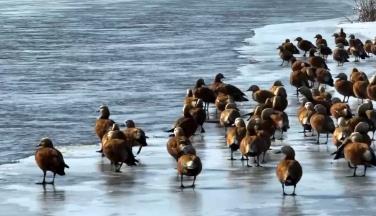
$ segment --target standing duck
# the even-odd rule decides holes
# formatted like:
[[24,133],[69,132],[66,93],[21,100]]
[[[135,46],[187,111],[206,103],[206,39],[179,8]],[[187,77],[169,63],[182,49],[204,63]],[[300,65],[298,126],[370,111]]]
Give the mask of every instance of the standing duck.
[[145,133],[141,128],[137,128],[133,120],[126,120],[125,123],[126,127],[123,131],[126,137],[130,148],[131,148],[134,146],[139,146],[139,149],[136,154],[138,155],[141,151],[142,147],[146,146],[148,145],[146,139],[148,138]]
[[329,69],[325,61],[325,59],[323,59],[323,58],[319,56],[315,56],[316,49],[312,48],[309,51],[309,57],[307,62],[313,67],[318,68],[320,68]]
[[252,96],[253,100],[259,103],[265,103],[266,99],[271,98],[275,96],[271,91],[267,90],[262,90],[256,85],[251,85],[247,91],[252,91]]
[[368,98],[374,101],[376,101],[376,75],[373,75],[371,78],[369,85],[367,87],[367,92]]
[[338,147],[342,145],[344,140],[348,137],[349,137],[352,132],[350,128],[347,125],[346,120],[344,117],[340,117],[338,120],[338,125],[335,129],[333,133],[333,138],[332,136],[333,143],[336,147],[338,150]]
[[279,46],[277,49],[279,50],[279,55],[282,60],[282,64],[281,62],[280,66],[284,66],[283,65],[286,60],[287,64],[293,56],[293,53],[288,50],[284,49],[283,46]]
[[[54,147],[52,141],[48,138],[42,138],[35,153],[35,160],[40,169],[42,170],[44,175],[41,184],[54,184],[54,182],[56,174],[63,176],[65,173],[64,169],[69,167],[64,161],[63,156],[60,151],[55,148]],[[52,182],[46,182],[45,180],[47,171],[49,171],[53,173],[53,178]]]
[[[109,120],[110,113],[109,109],[107,106],[103,105],[101,107],[100,105],[98,112],[100,112],[100,115],[97,119],[95,125],[95,131],[101,142],[103,137],[106,133],[107,133],[108,129],[109,131],[114,123],[114,121],[110,119]],[[99,151],[97,152],[102,152],[102,143]]]
[[226,142],[231,152],[231,155],[230,160],[234,160],[233,156],[233,152],[237,151],[243,138],[245,137],[247,129],[244,121],[242,118],[236,118],[235,121],[235,127],[232,127],[228,129],[226,137]]
[[190,137],[196,132],[198,126],[197,123],[191,114],[188,106],[184,106],[183,111],[183,116],[177,119],[172,129],[165,131],[168,132],[173,132],[176,127],[180,127],[183,129],[185,136]]
[[326,140],[325,145],[328,141],[329,135],[329,133],[333,133],[335,129],[335,126],[333,121],[327,113],[327,112],[326,108],[322,105],[318,104],[314,106],[315,114],[312,115],[310,119],[310,123],[313,129],[317,132],[317,144],[320,144],[319,140],[320,136],[320,133],[326,133]]
[[252,167],[249,163],[249,157],[253,157],[257,158],[256,163],[257,161],[257,167],[260,167],[260,159],[259,157],[263,152],[265,156],[265,152],[269,149],[270,145],[270,136],[264,131],[257,131],[257,129],[256,128],[257,134],[255,135],[250,135],[248,131],[247,131],[246,135],[242,140],[240,146],[240,151],[243,157],[245,157],[247,161],[247,167]]
[[[353,90],[353,84],[351,81],[347,80],[347,75],[344,73],[340,73],[335,77],[338,78],[335,82],[335,88],[338,92],[340,94],[344,96],[343,101],[344,102],[348,102],[350,97],[351,96],[355,97]],[[347,96],[347,101],[346,99]]]
[[193,182],[191,186],[192,187],[194,188],[195,186],[196,177],[199,175],[202,169],[202,165],[201,161],[199,157],[193,154],[184,154],[178,159],[177,168],[178,174],[180,175],[181,179],[181,183],[180,187],[182,188],[186,188],[185,187],[183,184],[183,176],[192,176],[194,177]]
[[337,44],[337,48],[334,50],[333,55],[333,59],[337,62],[337,66],[343,66],[345,62],[349,62],[349,56],[348,52],[344,49],[344,45],[342,43],[338,43],[340,44]]
[[222,73],[218,73],[215,77],[213,84],[212,83],[211,87],[214,91],[217,94],[222,93],[226,95],[230,95],[234,100],[235,101],[240,102],[244,101],[248,101],[248,99],[244,97],[246,96],[240,89],[233,85],[224,83],[223,84],[222,79],[226,78],[224,76]]
[[346,37],[341,37],[338,33],[334,33],[333,35],[335,42],[335,43],[338,47],[338,44],[342,44],[344,46],[349,46],[349,42],[347,41]]
[[[184,134],[183,128],[177,127],[174,129],[174,134],[173,136],[169,138],[166,145],[168,153],[177,161],[178,161],[179,157],[185,153],[194,154],[196,154],[196,152],[192,145],[190,141]],[[186,146],[192,146],[189,148],[183,148]]]
[[229,103],[231,104],[227,104],[225,110],[221,113],[220,118],[220,125],[224,127],[225,127],[225,132],[227,132],[227,127],[228,127],[232,126],[235,122],[235,119],[240,117],[241,116],[237,108],[235,103]]
[[193,92],[194,97],[202,99],[205,104],[204,103],[204,108],[207,113],[208,113],[209,107],[209,103],[215,103],[216,97],[216,96],[215,92],[211,89],[205,86],[205,83],[203,79],[198,79],[196,82]]
[[307,52],[311,49],[314,48],[316,48],[311,42],[307,40],[304,40],[300,37],[298,37],[294,40],[298,42],[297,47],[298,45],[298,48],[304,51],[304,52],[303,56],[305,57]]
[[352,33],[349,37],[350,38],[349,43],[349,47],[348,51],[355,57],[355,62],[358,62],[359,60],[359,58],[364,59],[367,57],[369,57],[364,49],[364,45],[360,39],[356,38],[355,37]]
[[139,161],[135,159],[131,147],[128,146],[131,144],[129,144],[125,135],[121,130],[120,132],[118,125],[114,124],[111,130],[104,136],[102,141],[103,145],[103,152],[106,157],[111,161],[111,167],[115,167],[115,172],[120,172],[121,167],[125,162],[128,166],[132,166],[137,164],[135,163]]
[[298,119],[300,123],[303,127],[303,133],[305,137],[306,135],[306,130],[311,131],[312,129],[310,122],[310,120],[311,116],[315,113],[313,103],[311,102],[306,102],[302,108],[298,110],[297,116],[298,114]]
[[201,133],[205,133],[205,129],[203,127],[204,121],[205,123],[207,116],[206,118],[206,113],[204,109],[204,105],[202,99],[198,99],[196,102],[195,107],[191,108],[189,111],[191,115],[196,122],[199,127],[200,125],[201,131]]
[[285,158],[280,161],[276,168],[276,175],[282,186],[284,196],[289,194],[285,194],[285,186],[293,186],[294,188],[293,193],[289,195],[296,196],[295,191],[297,183],[299,182],[302,176],[302,168],[300,164],[296,159],[295,161],[295,153],[294,149],[290,146],[283,146],[280,152],[284,154]]
[[288,51],[292,53],[293,54],[298,54],[300,53],[296,46],[292,43],[291,43],[289,39],[286,39],[284,43],[281,44],[283,45],[281,45],[283,49]]

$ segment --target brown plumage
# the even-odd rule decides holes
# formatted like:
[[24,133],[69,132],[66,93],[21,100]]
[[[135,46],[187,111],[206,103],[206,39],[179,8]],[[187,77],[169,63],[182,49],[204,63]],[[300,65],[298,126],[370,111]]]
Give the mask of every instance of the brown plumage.
[[357,176],[356,174],[357,166],[359,165],[363,165],[364,169],[363,176],[367,175],[366,174],[367,167],[372,165],[376,167],[376,157],[374,152],[372,148],[365,143],[357,142],[353,141],[350,137],[344,141],[344,142],[338,149],[336,152],[332,153],[332,155],[335,155],[334,160],[338,159],[343,158],[347,161],[350,168],[354,169],[353,176],[353,177]]
[[310,120],[311,116],[315,113],[314,108],[314,106],[312,102],[307,102],[299,109],[298,110],[298,114],[297,112],[298,119],[300,123],[303,127],[303,133],[305,137],[306,135],[306,130],[311,131],[312,129],[310,122]]
[[280,46],[277,48],[279,51],[279,55],[282,60],[282,62],[280,66],[284,66],[283,65],[286,60],[288,63],[293,56],[293,53],[291,51],[287,50],[284,48],[282,47],[284,46]]
[[316,68],[315,72],[316,78],[315,78],[317,83],[332,86],[334,86],[333,79],[331,74],[327,69],[323,68]]
[[111,167],[115,167],[115,172],[120,172],[120,169],[124,162],[125,163],[129,166],[132,166],[137,164],[135,163],[139,161],[135,159],[135,158],[133,154],[132,149],[130,146],[130,144],[125,135],[121,130],[120,132],[118,125],[114,124],[111,130],[104,136],[102,141],[103,145],[103,153],[111,162]]
[[342,145],[343,142],[352,132],[351,128],[348,127],[346,123],[346,121],[344,117],[340,117],[338,120],[338,125],[335,129],[332,136],[333,144],[336,146],[337,150],[339,146]]
[[348,52],[350,52],[355,58],[355,62],[358,62],[359,60],[359,58],[364,59],[367,57],[369,57],[364,49],[364,45],[360,39],[356,38],[355,37],[355,36],[351,34],[349,37],[349,45]]
[[193,117],[190,113],[190,110],[188,106],[184,106],[183,111],[183,116],[177,119],[172,129],[165,131],[168,132],[173,132],[176,127],[180,127],[183,129],[185,136],[189,138],[190,137],[196,132],[198,125],[194,118]]
[[300,164],[296,159],[295,161],[295,153],[294,149],[290,146],[283,146],[281,149],[281,153],[285,154],[285,158],[281,160],[278,164],[276,168],[276,174],[278,179],[282,185],[283,193],[283,195],[287,195],[285,192],[285,186],[293,186],[294,188],[293,193],[290,195],[296,195],[295,192],[296,186],[298,182],[299,182],[301,178],[303,173],[302,168]]
[[225,106],[229,103],[233,103],[235,102],[231,96],[230,95],[222,94],[224,93],[219,93],[217,96],[215,103],[215,105],[217,109],[217,111],[222,112],[224,109],[225,111]]
[[366,54],[371,54],[372,52],[372,48],[373,44],[371,40],[366,40],[364,46],[364,50],[368,53]]
[[[353,97],[355,96],[353,90],[353,84],[351,81],[347,80],[347,75],[344,73],[340,73],[335,77],[338,78],[335,82],[335,88],[339,94],[343,95],[344,97],[343,102],[348,102],[348,101],[351,95]],[[347,96],[347,101],[346,99]]]
[[225,78],[222,73],[218,73],[215,77],[213,84],[212,83],[211,87],[217,95],[220,93],[227,95],[229,95],[234,99],[232,100],[240,102],[244,101],[248,101],[248,99],[244,97],[246,96],[240,89],[233,85],[224,83],[221,80]]
[[333,121],[327,113],[327,111],[325,107],[319,104],[318,104],[314,106],[314,109],[316,113],[312,115],[310,119],[310,123],[313,129],[317,132],[317,136],[318,138],[316,144],[320,144],[319,140],[321,132],[322,133],[326,133],[326,140],[325,145],[328,141],[329,133],[333,133],[335,129],[335,126]]
[[270,136],[264,131],[257,131],[257,134],[252,136],[247,132],[246,136],[242,139],[240,146],[240,151],[242,155],[246,158],[248,167],[252,167],[249,163],[249,157],[253,157],[257,158],[256,163],[257,161],[257,167],[261,166],[260,165],[260,156],[263,152],[265,156],[265,152],[269,149],[270,145]]
[[350,81],[354,83],[357,81],[363,81],[368,80],[367,75],[363,72],[359,71],[357,68],[353,68],[350,74]]
[[193,95],[193,93],[192,89],[187,89],[187,91],[186,95],[184,99],[184,105],[191,107],[194,107],[198,99],[199,98],[195,98]]
[[349,42],[347,41],[346,37],[341,37],[338,33],[334,33],[333,36],[335,40],[335,43],[336,45],[341,44],[344,46],[349,46]]
[[[43,178],[42,184],[51,183],[49,184],[54,184],[54,182],[56,174],[61,175],[65,175],[65,173],[64,169],[69,167],[64,161],[63,156],[60,151],[55,148],[54,147],[52,141],[48,138],[42,138],[35,153],[35,160],[40,169],[42,170],[44,175]],[[49,171],[53,173],[53,180],[50,182],[46,182],[45,179],[47,171]]]
[[139,146],[139,149],[136,154],[138,155],[141,151],[142,147],[146,146],[148,145],[146,139],[148,138],[145,133],[141,128],[137,128],[133,120],[126,120],[125,123],[126,127],[123,131],[127,139],[129,147]]
[[293,54],[298,54],[300,53],[296,46],[292,43],[291,43],[289,39],[286,39],[284,43],[281,44],[283,45],[281,45],[283,49],[288,51],[292,53]]
[[202,99],[198,99],[194,107],[189,110],[190,114],[197,124],[201,129],[201,133],[205,133],[205,129],[203,127],[204,121],[205,123],[207,116],[206,118],[206,113],[204,109],[204,105]]
[[267,98],[271,98],[275,96],[273,93],[268,90],[260,90],[260,88],[256,85],[251,85],[247,91],[252,91],[252,96],[253,100],[259,103],[265,103],[265,102]]
[[319,45],[323,45],[327,46],[327,43],[325,39],[324,40],[321,34],[317,34],[314,38],[316,38],[316,47],[321,46]]
[[312,48],[309,51],[309,57],[307,61],[312,67],[319,68],[329,69],[325,61],[325,59],[323,59],[323,58],[319,56],[315,56],[316,49]]
[[310,66],[309,64],[301,60],[298,60],[294,57],[293,56],[290,60],[291,66],[292,71],[296,71],[300,70],[304,67],[306,67]]
[[375,75],[373,76],[372,77],[368,86],[367,87],[367,94],[368,98],[372,100],[376,100],[376,77]]
[[344,47],[342,43],[338,43],[340,44],[337,44],[337,48],[333,51],[333,60],[335,60],[336,61],[338,66],[343,66],[345,62],[349,62],[349,56],[348,52],[344,49]]
[[336,119],[340,119],[338,118],[343,117],[346,119],[353,117],[352,116],[352,114],[351,109],[347,103],[343,103],[342,102],[338,103],[334,103],[330,108],[330,112],[332,116]]
[[308,74],[300,70],[296,70],[291,72],[289,81],[292,86],[296,87],[296,91],[297,97],[299,96],[299,92],[298,89],[303,86],[308,87],[310,87],[309,83]]
[[191,186],[191,187],[195,187],[195,182],[196,178],[200,173],[202,169],[202,164],[200,159],[198,156],[191,154],[184,154],[186,155],[182,155],[178,160],[177,167],[178,174],[180,175],[181,179],[181,188],[182,188],[186,187],[183,184],[183,176],[193,176],[194,178],[193,182]]
[[227,127],[229,127],[233,125],[235,121],[235,119],[240,117],[241,116],[237,108],[236,109],[236,104],[232,103],[228,104],[227,103],[225,110],[221,113],[220,118],[220,125],[224,127],[225,127],[225,132],[227,129]]
[[353,84],[353,92],[356,98],[361,99],[362,104],[363,102],[363,100],[368,98],[367,89],[369,83],[368,79],[364,81],[357,81],[354,83]]
[[312,48],[316,48],[311,42],[307,40],[304,40],[300,37],[298,37],[294,40],[298,42],[297,47],[298,45],[298,48],[304,51],[304,52],[303,56],[305,57],[307,52]]
[[228,129],[226,136],[226,142],[231,152],[231,155],[230,160],[234,160],[233,156],[233,152],[238,150],[241,142],[244,137],[245,137],[247,129],[244,121],[242,118],[236,118],[234,123],[235,127],[232,127]]
[[209,107],[209,103],[215,103],[216,97],[216,96],[215,92],[211,89],[205,86],[205,83],[203,79],[198,79],[193,90],[193,94],[195,98],[199,98],[202,99],[205,104],[204,109],[208,112]]
[[324,106],[328,112],[329,115],[330,113],[329,111],[332,104],[331,101],[323,100],[317,99],[319,98],[314,98],[311,91],[308,87],[303,86],[298,89],[299,91],[308,101],[313,103],[313,105],[315,105],[320,104]]
[[[103,137],[103,136],[109,131],[114,123],[114,121],[110,119],[109,120],[110,113],[109,109],[107,106],[103,105],[101,107],[100,105],[98,112],[100,112],[100,116],[97,119],[95,125],[95,132],[101,142]],[[102,152],[102,141],[100,145],[100,150],[97,152]]]
[[[190,154],[196,154],[196,152],[190,141],[184,134],[184,132],[182,128],[178,127],[174,129],[174,136],[170,137],[166,145],[168,153],[177,161],[178,161],[179,157],[185,153]],[[187,147],[189,148],[184,148]]]

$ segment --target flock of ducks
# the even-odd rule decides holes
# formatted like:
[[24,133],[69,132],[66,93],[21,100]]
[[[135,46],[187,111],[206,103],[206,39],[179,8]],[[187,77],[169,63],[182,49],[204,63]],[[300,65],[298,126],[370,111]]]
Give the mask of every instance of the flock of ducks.
[[[348,162],[349,167],[354,170],[353,176],[356,176],[357,166],[364,165],[364,176],[368,167],[376,164],[376,156],[371,146],[373,138],[368,135],[370,131],[374,134],[376,130],[376,112],[373,108],[372,100],[376,100],[376,75],[369,80],[365,73],[355,68],[351,71],[349,80],[344,72],[337,75],[335,82],[326,63],[328,55],[333,55],[333,59],[341,65],[348,61],[351,54],[356,60],[368,58],[371,53],[376,54],[376,44],[366,40],[365,45],[351,34],[348,42],[345,33],[342,28],[339,33],[333,34],[337,48],[332,52],[326,41],[320,34],[315,35],[316,45],[297,36],[297,47],[287,39],[278,48],[281,59],[291,63],[290,84],[296,88],[297,97],[300,93],[304,98],[302,104],[298,107],[297,116],[302,127],[304,136],[317,135],[317,144],[320,144],[320,134],[326,134],[326,144],[329,139],[329,134],[333,134],[332,139],[337,149],[333,154],[335,159],[345,158]],[[190,138],[197,133],[205,133],[204,122],[218,122],[224,129],[225,141],[230,152],[230,159],[234,160],[233,153],[239,150],[242,160],[246,160],[247,167],[252,167],[249,162],[252,158],[258,168],[265,162],[265,154],[270,148],[272,142],[276,139],[275,132],[280,131],[282,135],[279,139],[283,139],[283,133],[290,129],[288,116],[285,111],[288,105],[287,93],[282,81],[275,81],[269,89],[261,89],[256,84],[248,87],[252,100],[258,103],[250,113],[241,114],[236,102],[248,101],[245,93],[235,86],[221,81],[225,78],[222,73],[218,73],[210,85],[206,85],[204,79],[198,79],[193,89],[188,89],[183,104],[183,114],[167,132],[171,133],[166,144],[167,151],[177,162],[176,166],[180,179],[180,186],[184,189],[183,176],[193,176],[193,183],[190,187],[194,187],[196,179],[202,169],[202,163]],[[99,152],[110,160],[112,169],[118,173],[124,163],[129,166],[137,165],[138,161],[131,148],[138,146],[137,156],[141,151],[142,147],[147,146],[147,137],[142,129],[136,127],[134,121],[130,120],[125,121],[125,129],[120,129],[118,124],[110,119],[110,112],[107,106],[102,105],[99,109],[100,115],[96,121],[95,131],[101,143]],[[47,183],[45,179],[47,171],[51,171],[53,176],[52,184],[56,174],[65,175],[64,169],[69,167],[64,161],[62,154],[55,148],[49,138],[43,138],[36,152],[35,157],[37,163],[44,173],[43,184]],[[286,156],[279,162],[276,168],[276,174],[285,195],[285,186],[294,186],[294,191],[289,195],[295,195],[296,186],[302,176],[302,167],[295,158],[295,151],[291,146],[285,145],[277,153],[282,153]],[[354,115],[348,103],[350,97],[356,97],[361,103]],[[326,90],[326,86],[332,86],[343,96],[343,100],[334,97]],[[218,120],[209,120],[209,104],[214,104]],[[303,57],[298,59],[294,55],[299,54],[300,50],[304,51]],[[310,57],[305,57],[308,51]],[[349,46],[347,50],[343,48]]]

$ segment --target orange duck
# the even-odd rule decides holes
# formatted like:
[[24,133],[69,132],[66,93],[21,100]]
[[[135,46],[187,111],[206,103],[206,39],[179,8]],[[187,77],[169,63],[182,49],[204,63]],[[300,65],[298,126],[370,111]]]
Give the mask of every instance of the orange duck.
[[181,179],[181,188],[185,188],[185,186],[183,184],[183,176],[192,176],[194,177],[192,185],[190,187],[194,188],[195,186],[196,177],[199,175],[202,169],[202,165],[201,161],[199,157],[193,154],[184,154],[178,159],[177,168],[178,174],[180,175]]
[[313,67],[318,68],[323,68],[328,70],[329,69],[325,61],[325,59],[323,59],[323,58],[319,56],[315,56],[316,49],[312,48],[309,51],[309,57],[307,62]]
[[245,137],[247,129],[244,121],[242,118],[236,118],[234,123],[235,127],[232,127],[228,129],[226,137],[226,142],[231,152],[231,155],[230,160],[234,160],[233,156],[233,152],[237,151],[239,149],[241,141]]
[[373,42],[370,40],[366,40],[364,45],[364,49],[368,55],[372,53]]
[[306,130],[311,131],[312,129],[310,122],[310,120],[311,116],[315,113],[313,103],[309,102],[306,102],[298,111],[297,116],[298,114],[298,119],[300,123],[303,127],[303,133],[305,137],[306,135]]
[[[347,75],[344,73],[340,73],[335,77],[338,78],[335,82],[335,88],[339,94],[343,95],[344,97],[343,102],[348,102],[350,96],[355,96],[353,90],[353,84],[351,81],[347,80]],[[347,96],[347,101],[346,99]]]
[[289,39],[286,39],[284,43],[281,44],[283,45],[281,45],[283,49],[288,51],[292,53],[293,54],[298,54],[300,53],[296,46],[292,43],[291,43]]
[[365,143],[355,142],[350,139],[352,138],[349,138],[340,146],[336,152],[332,153],[332,155],[335,155],[334,160],[338,159],[343,158],[347,161],[350,168],[354,169],[353,176],[353,177],[357,176],[356,172],[358,165],[363,165],[364,169],[363,176],[367,175],[366,174],[367,167],[372,165],[376,167],[376,156],[373,150],[369,145]]
[[187,91],[186,95],[184,99],[184,105],[186,105],[190,107],[194,107],[197,101],[197,97],[196,99],[193,95],[193,93],[192,89],[187,89]]
[[221,112],[225,110],[225,106],[229,103],[235,103],[235,102],[231,96],[230,95],[222,94],[224,93],[219,93],[217,96],[215,103],[216,109],[217,107],[217,111]]
[[194,118],[193,117],[190,113],[190,110],[188,106],[184,106],[183,111],[184,116],[177,119],[172,129],[165,131],[168,132],[173,132],[176,127],[180,127],[183,129],[185,136],[189,138],[190,137],[196,132],[198,125]]
[[227,104],[225,110],[221,113],[220,118],[220,125],[224,127],[225,127],[225,132],[227,131],[227,127],[228,127],[232,126],[235,122],[235,119],[240,117],[241,116],[237,108],[235,103],[229,103],[231,104]]
[[374,75],[373,77],[372,75],[369,85],[367,87],[367,94],[368,98],[375,101],[376,99],[376,75]]
[[364,81],[368,79],[366,74],[365,73],[360,71],[356,68],[353,68],[350,75],[350,81],[354,83],[357,81]]
[[148,137],[145,133],[141,128],[137,128],[133,120],[126,120],[125,123],[126,127],[123,131],[126,137],[130,148],[131,148],[134,146],[139,146],[139,149],[136,154],[138,155],[141,151],[142,147],[146,146],[148,145],[146,140]]
[[[174,130],[174,136],[170,137],[166,145],[168,153],[177,161],[178,161],[179,157],[185,153],[190,154],[195,154],[196,152],[192,145],[190,141],[184,134],[183,128],[177,127]],[[186,146],[190,146],[190,148],[183,148]]]
[[321,68],[317,68],[315,71],[316,78],[315,76],[315,78],[317,83],[332,86],[332,87],[334,86],[333,79],[331,74],[327,69]]
[[325,145],[328,141],[329,135],[329,133],[333,133],[335,129],[335,126],[333,121],[327,113],[326,109],[323,105],[319,104],[318,104],[314,106],[315,114],[312,115],[310,119],[310,123],[312,127],[317,133],[318,138],[316,143],[319,144],[320,133],[326,133],[326,140]]
[[[69,167],[64,161],[63,156],[60,151],[55,148],[54,147],[52,141],[48,138],[42,138],[35,153],[35,160],[40,169],[42,170],[44,175],[41,184],[54,184],[54,182],[56,174],[63,176],[65,173],[64,169]],[[49,171],[53,173],[53,180],[50,182],[46,182],[45,180],[47,171]]]
[[341,117],[345,117],[343,118],[348,119],[352,117],[353,115],[351,111],[351,109],[347,103],[339,102],[337,103],[333,103],[331,107],[330,108],[330,112],[333,117],[338,120]]
[[307,52],[312,48],[316,48],[311,42],[307,40],[304,40],[300,37],[298,37],[294,40],[298,42],[297,47],[298,45],[298,48],[304,51],[304,52],[303,56],[305,57]]
[[291,66],[292,71],[296,71],[300,70],[305,67],[309,67],[310,65],[307,63],[303,61],[299,60],[298,60],[294,57],[293,56],[290,60]]
[[352,34],[348,37],[350,38],[349,43],[349,45],[348,52],[352,54],[355,58],[355,62],[358,62],[359,60],[359,58],[364,59],[367,57],[369,57],[364,49],[364,46],[361,40],[357,38]]
[[282,60],[282,64],[281,62],[280,66],[284,66],[283,65],[285,61],[288,62],[289,62],[292,57],[293,57],[293,53],[288,50],[287,51],[284,47],[283,49],[283,46],[279,46],[277,49],[279,50],[279,55]]
[[290,146],[283,146],[280,152],[284,154],[285,158],[281,160],[278,164],[276,168],[276,174],[278,179],[282,185],[283,193],[284,196],[289,194],[285,194],[285,186],[293,186],[294,188],[293,193],[289,195],[291,195],[296,196],[295,191],[297,183],[299,182],[303,174],[301,165],[300,164],[296,159],[295,161],[295,153],[294,149]]
[[122,131],[120,131],[118,126],[117,124],[113,124],[113,126],[111,130],[104,136],[102,141],[103,145],[103,152],[106,157],[111,161],[111,167],[115,167],[115,172],[120,172],[121,167],[125,162],[128,166],[132,166],[137,164],[135,163],[139,161],[135,159],[135,158],[132,151],[132,148],[128,146],[130,145],[125,135]]
[[[98,112],[100,112],[100,116],[97,119],[95,125],[95,131],[97,135],[101,142],[103,136],[107,133],[108,129],[109,131],[114,123],[114,121],[110,119],[109,120],[110,113],[109,109],[107,106],[103,105],[101,107],[100,105]],[[99,151],[97,152],[102,152],[102,143]]]
[[346,120],[344,117],[340,117],[338,120],[338,125],[335,129],[332,136],[333,144],[336,146],[337,150],[339,146],[342,145],[344,140],[351,135],[352,131],[351,130],[347,125]]
[[296,87],[296,91],[297,97],[299,97],[299,93],[298,89],[303,86],[310,88],[311,87],[309,83],[309,79],[307,73],[301,70],[296,70],[291,72],[289,81],[292,86]]
[[266,99],[271,98],[275,96],[272,91],[266,90],[260,90],[260,88],[256,85],[251,85],[247,91],[252,91],[252,96],[253,100],[259,103],[265,103]]
[[344,46],[349,46],[349,42],[347,41],[346,37],[341,37],[338,33],[334,33],[333,36],[335,40],[335,43],[336,45],[341,44]]
[[327,100],[323,100],[318,98],[314,98],[311,91],[308,87],[303,86],[298,89],[301,94],[308,100],[306,101],[312,102],[314,106],[315,105],[320,104],[324,106],[328,112],[329,115],[330,113],[329,111],[332,104],[332,102]]
[[363,80],[365,81],[360,80],[353,83],[353,92],[356,98],[361,99],[361,103],[363,103],[363,100],[368,98],[367,89],[369,83],[368,79]]
[[233,85],[224,83],[223,84],[222,79],[226,78],[224,76],[222,73],[218,73],[215,77],[215,79],[211,87],[214,91],[216,94],[221,93],[225,94],[226,95],[230,95],[234,100],[235,101],[241,102],[244,101],[248,101],[248,99],[244,97],[246,96],[240,89]]
[[270,136],[264,131],[258,131],[256,135],[250,136],[247,130],[246,136],[242,139],[240,146],[240,151],[243,157],[245,157],[247,161],[247,165],[248,167],[252,167],[249,163],[249,157],[256,157],[257,167],[260,167],[260,155],[268,150],[270,146],[269,144],[270,142]]

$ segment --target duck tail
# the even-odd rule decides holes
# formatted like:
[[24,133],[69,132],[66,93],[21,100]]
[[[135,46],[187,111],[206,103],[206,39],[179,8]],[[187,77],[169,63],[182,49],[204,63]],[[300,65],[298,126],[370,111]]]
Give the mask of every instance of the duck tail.
[[66,164],[64,162],[64,167],[67,168],[71,168]]
[[339,159],[344,158],[344,146],[345,146],[343,143],[342,145],[338,147],[337,151],[336,151],[332,153],[331,154],[331,155],[335,155],[336,156],[332,159],[336,160]]

